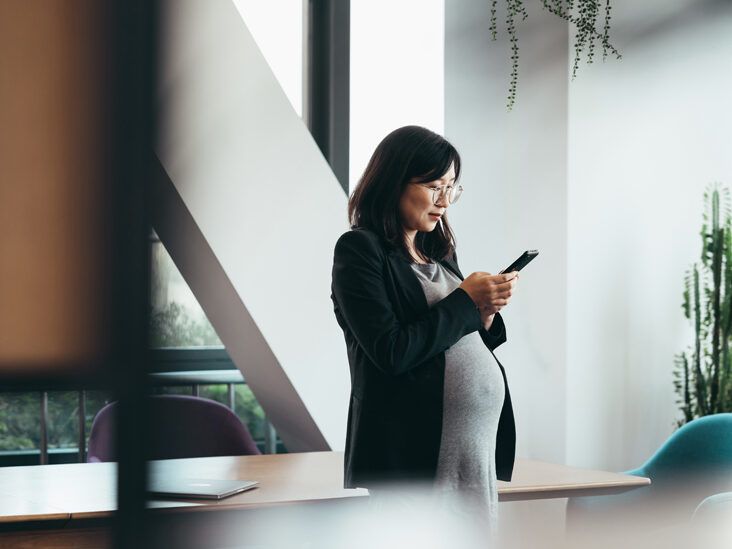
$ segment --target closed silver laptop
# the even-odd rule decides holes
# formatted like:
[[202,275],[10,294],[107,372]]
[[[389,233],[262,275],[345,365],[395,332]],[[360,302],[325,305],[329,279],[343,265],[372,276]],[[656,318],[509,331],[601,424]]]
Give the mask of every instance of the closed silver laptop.
[[231,496],[253,488],[257,485],[257,481],[241,480],[199,479],[168,477],[153,477],[150,481],[148,488],[149,493],[156,496],[181,498],[210,499],[217,500]]

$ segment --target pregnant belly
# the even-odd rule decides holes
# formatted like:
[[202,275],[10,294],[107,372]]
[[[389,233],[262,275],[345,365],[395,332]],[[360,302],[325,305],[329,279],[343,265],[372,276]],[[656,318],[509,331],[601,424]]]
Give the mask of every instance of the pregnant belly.
[[444,405],[446,409],[451,409],[463,413],[469,413],[474,419],[476,415],[487,416],[486,420],[500,414],[504,398],[505,391],[503,378],[496,360],[485,346],[479,334],[475,332],[464,337],[446,352],[444,399]]

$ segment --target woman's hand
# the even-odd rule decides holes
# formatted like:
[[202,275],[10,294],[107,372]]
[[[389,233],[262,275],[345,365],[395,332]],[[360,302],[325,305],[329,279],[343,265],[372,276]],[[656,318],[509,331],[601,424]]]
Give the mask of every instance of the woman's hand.
[[463,289],[469,295],[480,311],[485,329],[489,328],[492,323],[494,315],[509,303],[514,288],[518,280],[518,272],[505,273],[498,275],[482,272],[474,272],[467,277],[459,287]]

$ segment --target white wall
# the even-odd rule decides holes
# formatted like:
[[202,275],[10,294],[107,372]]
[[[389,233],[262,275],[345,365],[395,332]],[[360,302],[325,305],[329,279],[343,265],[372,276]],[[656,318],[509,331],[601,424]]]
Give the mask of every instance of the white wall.
[[638,466],[668,437],[678,414],[672,384],[673,356],[692,340],[680,307],[684,272],[699,255],[703,190],[711,181],[720,180],[732,185],[730,145],[732,70],[732,5],[728,2],[688,1],[679,2],[615,0],[613,34],[624,59],[584,67],[570,87],[568,166],[568,332],[568,461],[618,470]]
[[732,82],[732,5],[724,1],[613,1],[613,42],[623,51],[623,60],[582,66],[576,80],[568,84],[572,53],[564,24],[529,3],[529,19],[519,25],[521,69],[517,102],[512,114],[504,106],[510,63],[506,41],[489,41],[489,3],[478,0],[446,0],[446,134],[458,145],[465,160],[465,197],[452,212],[464,269],[497,269],[526,247],[539,247],[541,256],[522,275],[517,297],[505,312],[510,341],[499,350],[509,375],[516,408],[520,455],[618,471],[640,465],[672,431],[677,415],[671,378],[673,355],[688,344],[690,333],[680,310],[683,272],[698,256],[703,190],[713,180],[732,182],[728,132],[732,122],[729,92]]
[[567,243],[566,234],[566,100],[567,32],[562,22],[534,9],[521,30],[521,68],[516,109],[509,114],[505,108],[510,69],[508,43],[504,35],[497,42],[490,41],[490,3],[482,0],[446,0],[445,97],[446,135],[457,147],[463,159],[463,198],[448,212],[457,236],[459,258],[464,275],[477,270],[497,273],[526,249],[539,248],[540,256],[523,272],[513,303],[503,313],[508,329],[508,341],[496,352],[506,368],[512,393],[517,425],[518,455],[563,463],[565,446],[566,282]]

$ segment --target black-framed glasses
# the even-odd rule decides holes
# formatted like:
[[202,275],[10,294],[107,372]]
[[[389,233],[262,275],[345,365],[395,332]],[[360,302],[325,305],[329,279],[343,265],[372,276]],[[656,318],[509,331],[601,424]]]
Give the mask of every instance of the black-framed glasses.
[[460,197],[463,191],[463,187],[460,185],[455,186],[451,185],[436,186],[420,183],[420,185],[432,192],[433,198],[433,204],[437,205],[443,198],[447,198],[449,204],[455,203]]

